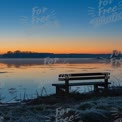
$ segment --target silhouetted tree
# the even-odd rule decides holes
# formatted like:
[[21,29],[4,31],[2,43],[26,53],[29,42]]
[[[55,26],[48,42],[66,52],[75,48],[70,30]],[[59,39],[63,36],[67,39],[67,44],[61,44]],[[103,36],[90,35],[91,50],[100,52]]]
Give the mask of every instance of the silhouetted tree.
[[23,53],[19,50],[14,51],[15,54],[18,54]]
[[13,52],[12,51],[8,51],[7,54],[13,54]]

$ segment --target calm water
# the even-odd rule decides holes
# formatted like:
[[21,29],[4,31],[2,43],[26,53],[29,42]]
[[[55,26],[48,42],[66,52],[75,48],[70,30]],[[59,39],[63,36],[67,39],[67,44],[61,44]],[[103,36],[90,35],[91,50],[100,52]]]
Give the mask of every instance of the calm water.
[[[41,96],[41,92],[43,95],[55,93],[55,88],[50,84],[55,83],[59,83],[58,79],[58,75],[62,73],[76,73],[95,72],[110,72],[111,76],[110,81],[111,81],[113,85],[122,85],[122,69],[121,62],[114,63],[110,62],[103,61],[96,59],[48,59],[48,57],[45,61],[45,59],[0,59],[0,97],[1,101],[11,102],[12,101],[16,99],[23,99],[24,94],[26,98],[32,98],[36,97],[37,93],[38,92]],[[92,87],[86,87],[88,88],[82,87],[74,87],[73,86],[72,91],[77,89],[82,92],[87,91],[92,89]],[[46,93],[43,89],[43,93],[42,93],[43,86],[46,90]]]

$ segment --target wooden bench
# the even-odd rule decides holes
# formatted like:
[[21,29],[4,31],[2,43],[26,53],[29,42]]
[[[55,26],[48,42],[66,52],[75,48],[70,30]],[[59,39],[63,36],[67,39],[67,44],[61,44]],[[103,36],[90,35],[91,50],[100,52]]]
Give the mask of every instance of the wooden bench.
[[[87,85],[85,86],[89,85],[93,85],[94,87],[94,92],[98,92],[99,90],[99,86],[104,88],[104,90],[108,90],[108,85],[112,83],[108,82],[108,80],[110,77],[110,73],[106,72],[102,72],[104,73],[84,73],[68,74],[60,74],[58,79],[60,80],[58,81],[65,81],[65,83],[57,84],[53,84],[51,85],[56,87],[56,94],[61,94],[63,92],[67,94],[69,94],[69,87],[74,86],[82,86]],[[89,82],[78,82],[72,83],[69,81],[75,81],[79,80],[77,81],[84,80],[93,80]],[[100,79],[103,81],[92,81],[94,80],[98,80]]]

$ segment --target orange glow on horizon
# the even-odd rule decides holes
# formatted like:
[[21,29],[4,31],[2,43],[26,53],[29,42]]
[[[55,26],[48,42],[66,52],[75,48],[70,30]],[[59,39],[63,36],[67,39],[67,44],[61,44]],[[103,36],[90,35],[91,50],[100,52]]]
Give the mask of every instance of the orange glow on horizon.
[[119,38],[115,40],[116,39],[106,38],[98,38],[96,37],[92,38],[88,37],[76,38],[56,37],[48,38],[44,37],[46,38],[28,38],[30,39],[24,38],[9,38],[11,39],[6,38],[0,39],[1,41],[0,50],[0,54],[6,53],[7,51],[11,51],[13,52],[17,50],[23,51],[27,51],[43,53],[52,53],[59,54],[63,53],[65,54],[74,53],[83,54],[81,53],[90,54],[106,54],[110,53],[114,50],[118,50],[122,51],[121,48],[122,42]]

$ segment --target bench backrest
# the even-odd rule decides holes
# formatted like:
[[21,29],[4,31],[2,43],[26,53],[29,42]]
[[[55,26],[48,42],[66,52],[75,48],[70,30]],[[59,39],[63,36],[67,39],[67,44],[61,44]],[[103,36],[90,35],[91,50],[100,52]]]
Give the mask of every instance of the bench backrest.
[[64,81],[69,80],[67,81],[72,80],[85,80],[98,79],[102,79],[106,80],[110,78],[110,73],[108,72],[104,72],[102,73],[82,73],[68,74],[60,74],[59,77],[59,81]]

